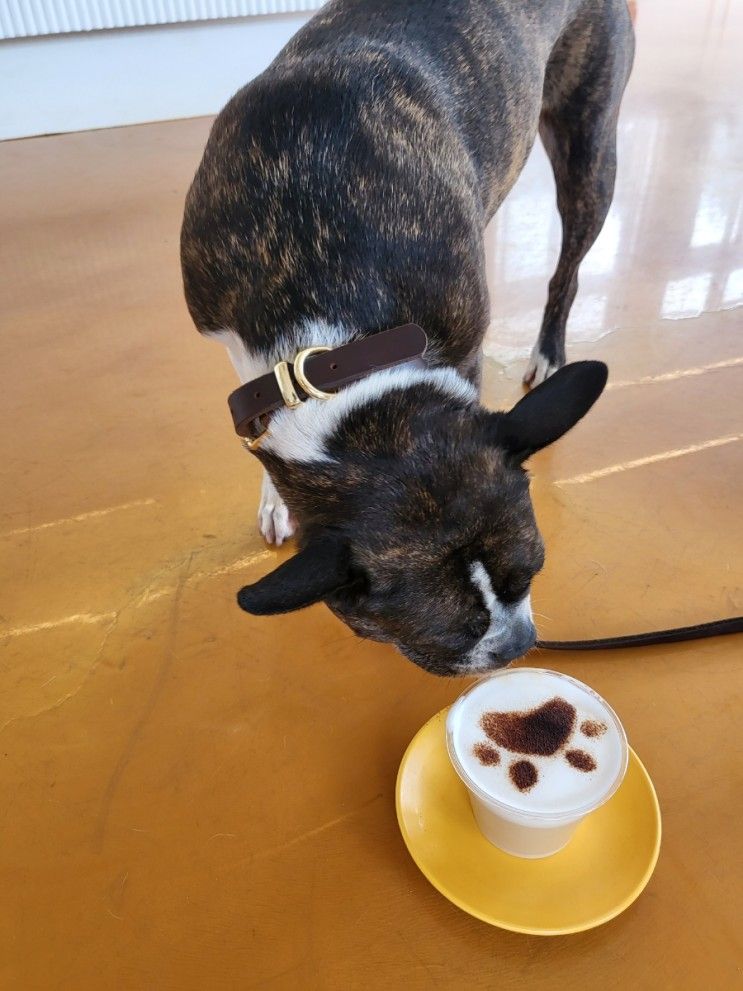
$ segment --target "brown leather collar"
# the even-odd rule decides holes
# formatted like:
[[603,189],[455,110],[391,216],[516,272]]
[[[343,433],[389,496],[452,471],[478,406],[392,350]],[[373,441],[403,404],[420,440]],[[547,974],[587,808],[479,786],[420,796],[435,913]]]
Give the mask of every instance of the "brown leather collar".
[[387,369],[421,357],[426,350],[427,340],[425,332],[415,324],[408,324],[368,336],[337,348],[322,350],[307,347],[295,357],[294,363],[279,362],[272,371],[243,385],[229,395],[228,402],[235,429],[250,450],[254,450],[265,437],[271,413],[284,406],[295,407],[311,395],[317,398],[332,398],[326,390],[334,390],[359,380],[376,371]]

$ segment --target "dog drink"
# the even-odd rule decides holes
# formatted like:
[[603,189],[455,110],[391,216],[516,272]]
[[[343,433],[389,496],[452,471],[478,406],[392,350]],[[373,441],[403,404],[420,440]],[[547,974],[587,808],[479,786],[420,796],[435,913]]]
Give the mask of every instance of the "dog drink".
[[628,751],[625,733],[613,709],[589,687],[566,675],[536,668],[519,668],[501,671],[475,683],[452,705],[447,720],[447,748],[454,768],[467,787],[476,821],[488,840],[509,854],[532,858],[548,856],[565,846],[581,820],[609,799],[621,784],[627,767]]

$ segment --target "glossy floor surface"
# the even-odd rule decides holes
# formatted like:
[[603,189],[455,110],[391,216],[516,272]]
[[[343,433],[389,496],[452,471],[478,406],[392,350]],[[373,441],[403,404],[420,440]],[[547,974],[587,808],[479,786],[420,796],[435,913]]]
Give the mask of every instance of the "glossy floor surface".
[[[665,821],[658,868],[645,894],[623,915],[595,932],[544,940],[493,930],[450,905],[419,875],[398,834],[393,797],[396,769],[407,743],[427,718],[455,697],[463,685],[428,676],[384,646],[358,641],[322,607],[282,618],[255,620],[235,608],[234,591],[292,552],[265,548],[254,529],[259,472],[231,434],[224,400],[235,381],[224,353],[195,334],[182,302],[176,247],[183,198],[210,123],[198,120],[3,144],[0,220],[1,391],[0,758],[0,988],[29,989],[677,988],[740,987],[742,888],[741,641],[732,639],[609,655],[539,655],[532,660],[585,679],[612,702],[655,781]],[[742,613],[743,371],[743,123],[740,106],[743,12],[733,3],[640,0],[638,58],[622,114],[618,190],[608,224],[586,264],[572,323],[570,355],[604,357],[611,365],[611,389],[583,424],[533,464],[535,500],[549,555],[533,597],[544,637],[609,635]],[[486,400],[493,405],[513,402],[555,258],[559,234],[549,170],[539,149],[494,225],[489,244],[494,326],[487,342]]]

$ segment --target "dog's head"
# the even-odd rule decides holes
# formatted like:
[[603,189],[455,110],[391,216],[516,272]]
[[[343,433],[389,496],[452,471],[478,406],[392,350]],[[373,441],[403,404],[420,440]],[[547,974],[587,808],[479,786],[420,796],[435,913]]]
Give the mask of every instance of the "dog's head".
[[237,602],[248,612],[259,615],[288,612],[322,600],[360,636],[394,644],[406,656],[431,673],[442,675],[468,674],[496,669],[525,654],[534,645],[536,636],[530,605],[530,583],[544,562],[543,546],[535,521],[523,462],[532,454],[558,439],[588,411],[604,388],[608,371],[600,361],[570,364],[527,395],[509,413],[491,413],[479,407],[442,417],[441,424],[426,418],[402,455],[353,469],[356,479],[351,497],[338,502],[331,522],[312,523],[303,535],[303,549],[267,576],[240,591]]

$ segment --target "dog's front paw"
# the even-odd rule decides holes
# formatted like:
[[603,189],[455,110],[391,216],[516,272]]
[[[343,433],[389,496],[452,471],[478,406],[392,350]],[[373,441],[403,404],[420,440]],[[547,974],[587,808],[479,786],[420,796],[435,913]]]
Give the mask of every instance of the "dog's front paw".
[[259,529],[267,543],[281,546],[284,541],[292,537],[296,530],[296,522],[291,516],[285,503],[276,489],[268,474],[264,473],[258,516]]
[[537,343],[532,350],[523,379],[524,386],[535,387],[543,382],[562,366],[558,363],[554,363],[548,358],[542,354]]

